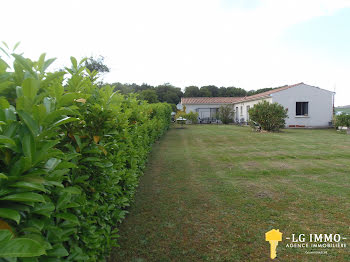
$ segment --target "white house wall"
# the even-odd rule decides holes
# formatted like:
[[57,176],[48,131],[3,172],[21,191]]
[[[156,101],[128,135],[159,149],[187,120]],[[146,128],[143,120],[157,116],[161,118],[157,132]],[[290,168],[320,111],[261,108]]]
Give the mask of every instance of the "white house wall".
[[[288,117],[286,120],[286,125],[287,127],[296,125],[300,126],[311,127],[328,127],[333,115],[333,94],[332,92],[315,87],[303,84],[297,86],[286,89],[272,94],[272,102],[276,102],[280,104],[284,107],[288,109]],[[296,102],[308,102],[308,116],[296,116]]]
[[[249,106],[251,108],[256,104],[265,100],[266,101],[271,103],[272,99],[270,98],[262,98],[264,99],[260,99],[249,101],[239,103],[235,103],[234,106],[235,113],[234,118],[236,122],[237,118],[237,115],[238,117],[238,120],[244,119],[244,121],[248,121],[249,119],[249,115],[247,111],[247,106]],[[238,109],[238,115],[237,114],[237,107]],[[242,108],[244,110],[241,110],[241,106]]]

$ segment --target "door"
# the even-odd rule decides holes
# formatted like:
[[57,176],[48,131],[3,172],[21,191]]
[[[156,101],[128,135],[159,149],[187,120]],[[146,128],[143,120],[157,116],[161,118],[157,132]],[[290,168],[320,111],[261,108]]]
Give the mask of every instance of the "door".
[[206,118],[210,118],[210,110],[209,108],[207,109],[199,109],[199,117],[202,119]]

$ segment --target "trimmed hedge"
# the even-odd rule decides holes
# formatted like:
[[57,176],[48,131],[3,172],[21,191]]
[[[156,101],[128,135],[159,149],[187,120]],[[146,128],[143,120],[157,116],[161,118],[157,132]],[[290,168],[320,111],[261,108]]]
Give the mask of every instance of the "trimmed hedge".
[[45,73],[48,67],[55,59],[45,60],[45,54],[34,62],[19,55],[13,54],[14,59],[13,70],[0,58],[0,173],[0,261],[102,261],[109,254],[111,247],[117,245],[118,231],[116,227],[124,218],[138,183],[138,179],[146,163],[148,154],[152,145],[168,128],[170,124],[171,106],[165,103],[151,104],[138,100],[133,96],[126,97],[114,92],[110,86],[99,89],[94,83],[96,79],[96,72],[91,72],[84,66],[84,60],[77,62],[75,58],[71,57],[72,67],[59,72]]

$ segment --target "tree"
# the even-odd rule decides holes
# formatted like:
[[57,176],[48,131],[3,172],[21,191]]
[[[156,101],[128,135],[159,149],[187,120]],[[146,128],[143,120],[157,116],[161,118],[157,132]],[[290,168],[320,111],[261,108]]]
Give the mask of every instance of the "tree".
[[218,111],[218,117],[222,122],[223,124],[227,124],[231,122],[232,122],[234,114],[234,110],[233,105],[224,105],[220,107]]
[[184,97],[200,97],[200,91],[198,87],[196,86],[189,86],[185,88]]
[[200,89],[201,94],[204,94],[201,96],[208,97],[218,97],[219,93],[219,88],[213,85],[209,85],[207,86],[202,86]]
[[146,100],[149,103],[155,103],[159,102],[158,99],[157,95],[155,91],[156,90],[148,89],[146,90],[144,90],[140,92],[140,97],[142,100]]
[[85,67],[89,69],[92,73],[92,71],[96,71],[100,74],[102,74],[110,71],[110,70],[107,65],[104,64],[104,57],[102,56],[97,57],[99,58],[95,58],[91,56],[92,57],[87,58],[87,59],[85,62]]
[[230,97],[243,97],[247,95],[247,91],[241,88],[232,87],[228,87],[226,91],[227,96]]
[[249,109],[249,114],[251,121],[257,122],[262,128],[263,129],[267,131],[277,131],[285,126],[285,120],[288,116],[287,114],[288,110],[286,109],[281,105],[277,103],[270,103],[266,101],[261,102],[257,103],[259,104],[255,104],[253,108]]
[[200,97],[211,97],[212,95],[209,89],[205,88],[200,88]]
[[263,89],[259,89],[254,92],[254,94],[257,94],[268,91],[275,89],[273,88],[261,88]]
[[227,96],[227,92],[226,94],[227,90],[226,87],[221,87],[219,88],[219,92],[218,96],[221,97],[226,97]]
[[178,104],[180,101],[183,94],[180,88],[175,87],[167,83],[166,84],[160,85],[154,88],[157,94],[159,102],[166,102],[172,104]]

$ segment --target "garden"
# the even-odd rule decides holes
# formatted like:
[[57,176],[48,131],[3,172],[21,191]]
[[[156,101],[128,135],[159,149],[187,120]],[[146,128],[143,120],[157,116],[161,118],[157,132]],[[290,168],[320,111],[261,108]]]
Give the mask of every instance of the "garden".
[[[55,71],[49,69],[56,59],[47,59],[45,53],[35,62],[15,52],[16,46],[13,50],[2,50],[7,57],[0,60],[0,262],[119,261],[265,261],[269,256],[269,247],[264,238],[265,231],[277,228],[286,236],[296,233],[336,233],[347,236],[350,219],[348,198],[350,137],[333,129],[317,130],[283,129],[288,111],[278,104],[260,103],[250,109],[251,125],[258,123],[264,132],[252,132],[250,126],[218,125],[195,125],[198,121],[198,113],[179,110],[174,118],[185,118],[192,124],[185,128],[170,128],[172,105],[145,98],[147,92],[140,94],[124,93],[112,86],[98,83],[98,72],[86,66],[87,59],[70,58],[71,66]],[[278,250],[281,261],[346,261],[350,259],[347,249],[329,249],[327,256],[311,256],[306,258],[303,250],[293,249],[280,245]],[[233,122],[233,107],[225,106],[217,111],[223,124]],[[350,127],[349,115],[343,114],[335,118],[335,127]]]
[[[292,248],[287,246],[293,234],[339,234],[343,237],[349,239],[350,212],[349,203],[350,136],[332,129],[285,129],[279,132],[252,132],[250,127],[230,125],[189,125],[183,129],[172,128],[157,142],[152,151],[150,159],[141,181],[129,214],[120,228],[119,248],[115,248],[110,258],[111,262],[130,261],[268,261],[270,257],[270,245],[265,239],[265,233],[272,229],[279,229],[283,234],[283,240],[278,244],[276,261],[306,261],[311,262],[350,261],[348,240],[341,240],[347,244],[347,248]],[[326,254],[306,254],[311,251],[326,251]]]

